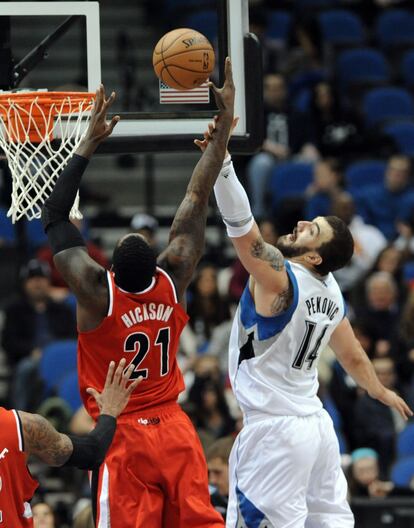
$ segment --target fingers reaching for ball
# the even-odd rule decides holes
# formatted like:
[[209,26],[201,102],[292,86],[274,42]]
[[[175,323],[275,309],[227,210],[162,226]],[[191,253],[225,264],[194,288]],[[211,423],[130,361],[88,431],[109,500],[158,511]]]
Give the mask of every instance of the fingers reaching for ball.
[[227,57],[225,63],[225,80],[224,84],[222,88],[218,88],[213,82],[210,82],[209,85],[213,92],[215,97],[216,103],[221,112],[229,115],[233,118],[234,111],[235,89],[233,78],[231,61],[229,57]]

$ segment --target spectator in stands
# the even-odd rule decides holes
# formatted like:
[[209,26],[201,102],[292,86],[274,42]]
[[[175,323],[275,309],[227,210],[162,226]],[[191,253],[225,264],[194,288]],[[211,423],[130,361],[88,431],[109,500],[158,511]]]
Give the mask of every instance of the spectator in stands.
[[359,448],[352,452],[351,457],[352,463],[349,469],[349,478],[348,476],[349,489],[352,497],[383,497],[393,490],[392,482],[380,481],[379,474],[378,454],[374,449],[368,448]]
[[271,171],[276,163],[285,161],[293,155],[298,154],[315,159],[316,152],[311,143],[311,135],[309,123],[305,116],[294,111],[289,107],[288,103],[286,82],[282,75],[276,74],[267,74],[264,79],[264,112],[265,140],[262,146],[262,151],[251,159],[247,169],[247,173],[253,212],[256,218],[266,217],[265,196],[266,190]]
[[[394,460],[395,452],[395,442],[396,434],[402,430],[405,426],[404,421],[395,413],[389,408],[382,405],[376,400],[371,398],[368,394],[364,394],[357,401],[355,407],[355,414],[354,425],[358,443],[360,447],[364,446],[374,448],[378,453],[380,470],[382,478],[387,478],[389,469]],[[394,361],[388,357],[373,359],[373,364],[376,374],[383,385],[388,389],[395,390],[396,380]]]
[[395,359],[398,376],[401,383],[412,386],[414,378],[414,295],[413,291],[408,298],[402,310],[402,315],[395,330],[395,336],[392,342],[392,352]]
[[332,209],[330,213],[342,219],[349,227],[354,239],[354,254],[349,264],[342,269],[334,273],[335,277],[344,293],[350,290],[357,284],[373,265],[381,250],[383,250],[387,243],[386,239],[379,229],[371,225],[367,225],[361,217],[356,215],[356,209],[354,201],[351,195],[346,192],[340,192],[333,197],[332,202]]
[[37,381],[37,368],[41,355],[42,348],[51,342],[60,339],[76,338],[76,324],[73,312],[66,304],[54,301],[51,296],[50,271],[46,263],[33,259],[21,270],[22,288],[22,293],[20,297],[9,304],[5,311],[5,321],[2,337],[2,345],[6,353],[8,364],[12,367],[16,366],[11,398],[13,406],[23,410],[34,411],[39,402],[39,388]]
[[5,351],[9,365],[14,367],[21,359],[31,356],[39,356],[40,349],[55,339],[76,338],[76,323],[71,310],[64,304],[52,301],[51,294],[50,270],[46,263],[33,259],[21,271],[22,292],[19,298],[10,302],[5,311],[5,322],[2,337],[2,345]]
[[402,155],[394,155],[389,159],[385,175],[384,182],[378,185],[370,186],[361,191],[357,199],[358,203],[358,210],[366,222],[375,226],[381,230],[388,240],[393,240],[397,234],[396,225],[398,220],[407,220],[414,209],[414,189],[410,182],[411,174],[411,162],[409,157]]
[[214,489],[211,495],[211,501],[216,510],[220,512],[226,521],[226,517],[229,491],[229,475],[228,470],[230,453],[234,443],[234,436],[226,436],[216,441],[208,448],[206,456],[209,474],[209,483]]
[[54,513],[50,505],[45,502],[39,502],[32,507],[33,520],[34,524],[34,528],[56,528],[55,519]]
[[91,501],[86,499],[80,499],[75,506],[75,510],[73,514],[73,528],[95,528],[95,524],[93,519],[93,515]]
[[218,325],[230,318],[230,312],[228,300],[221,296],[218,290],[217,275],[217,269],[212,264],[207,264],[200,268],[195,278],[191,296],[188,301],[188,313],[190,317],[189,325],[196,337],[199,351],[205,350],[211,337],[213,329]]
[[397,222],[398,238],[395,240],[394,245],[401,253],[404,258],[408,260],[414,258],[414,208],[405,220]]
[[341,191],[342,176],[339,164],[337,160],[330,158],[331,159],[320,160],[315,166],[314,170],[313,181],[306,191],[306,201],[304,215],[306,220],[312,220],[318,216],[326,216],[331,214],[332,205],[332,201],[336,195]]
[[[36,255],[39,260],[47,263],[51,271],[51,282],[52,286],[60,288],[69,288],[56,268],[54,264],[52,252],[48,243],[39,248]],[[82,220],[76,219],[70,220],[81,230],[84,237],[87,241],[86,243],[88,252],[93,259],[105,268],[109,269],[109,264],[108,260],[100,247],[92,241],[88,240],[88,236]]]
[[213,380],[209,375],[205,376],[196,376],[193,384],[189,392],[188,401],[194,405],[195,423],[196,428],[211,434],[216,439],[230,434],[234,432],[235,422],[230,413],[229,407],[226,400],[222,381]]
[[390,353],[393,330],[398,321],[399,312],[398,301],[398,290],[396,282],[391,274],[386,272],[375,272],[366,280],[366,299],[364,305],[354,307],[357,319],[361,318],[365,321],[371,335],[375,343],[374,348],[374,357],[380,357],[385,356]]
[[315,85],[312,94],[310,109],[312,132],[314,143],[321,157],[337,157],[343,160],[348,158],[355,153],[355,148],[361,143],[362,139],[360,131],[360,126],[356,117],[349,112],[344,112],[341,108],[339,97],[335,93],[333,86],[324,80]]
[[389,273],[393,276],[395,280],[399,280],[399,275],[401,268],[401,252],[392,245],[388,245],[379,253],[376,261],[373,267],[373,271],[383,271]]
[[339,362],[335,360],[332,366],[332,376],[329,382],[328,389],[330,395],[340,414],[342,423],[342,430],[345,437],[348,448],[352,449],[358,444],[355,437],[354,414],[354,408],[357,397],[357,386],[352,377],[348,375]]
[[405,301],[407,293],[406,286],[403,281],[402,267],[403,265],[403,253],[394,245],[389,244],[380,252],[370,272],[386,272],[392,275],[396,283],[398,290],[398,300],[401,305]]
[[130,226],[133,232],[141,234],[147,241],[151,246],[157,249],[158,245],[157,236],[158,225],[158,221],[153,216],[143,213],[138,213],[133,216],[131,221]]
[[351,325],[354,332],[355,336],[358,340],[366,352],[369,358],[372,359],[374,356],[374,342],[373,338],[370,333],[369,324],[362,318],[358,318],[352,321]]
[[279,59],[283,51],[285,51],[283,46],[280,46],[280,43],[274,41],[268,38],[266,33],[267,29],[267,11],[260,6],[249,6],[249,30],[256,35],[261,45],[262,50],[263,72],[268,73],[268,72],[279,71],[278,65]]

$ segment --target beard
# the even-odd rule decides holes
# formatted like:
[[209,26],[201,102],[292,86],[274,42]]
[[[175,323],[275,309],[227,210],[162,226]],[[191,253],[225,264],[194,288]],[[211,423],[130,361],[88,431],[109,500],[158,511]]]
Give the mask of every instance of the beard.
[[279,238],[276,244],[276,248],[282,253],[284,257],[289,258],[300,256],[312,250],[305,246],[295,246],[289,239],[289,235],[286,235]]

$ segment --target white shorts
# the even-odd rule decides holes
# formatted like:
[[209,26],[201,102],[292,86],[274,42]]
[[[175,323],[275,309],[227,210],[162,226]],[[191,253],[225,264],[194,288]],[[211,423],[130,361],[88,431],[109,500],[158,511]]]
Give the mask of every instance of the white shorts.
[[347,501],[347,482],[340,466],[339,447],[331,419],[326,411],[322,410],[316,414],[304,417],[266,416],[250,418],[236,440],[229,460],[230,492],[226,528],[354,528],[354,518]]

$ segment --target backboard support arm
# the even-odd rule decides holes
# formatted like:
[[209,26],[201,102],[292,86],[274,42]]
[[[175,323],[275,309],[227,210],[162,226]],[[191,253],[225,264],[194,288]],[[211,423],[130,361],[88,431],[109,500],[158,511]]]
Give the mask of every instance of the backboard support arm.
[[79,15],[74,15],[68,17],[57,29],[42,40],[40,44],[33,49],[13,68],[10,89],[17,88],[20,83],[37,65],[48,57],[48,52],[52,45],[62,37],[76,22],[83,17]]

